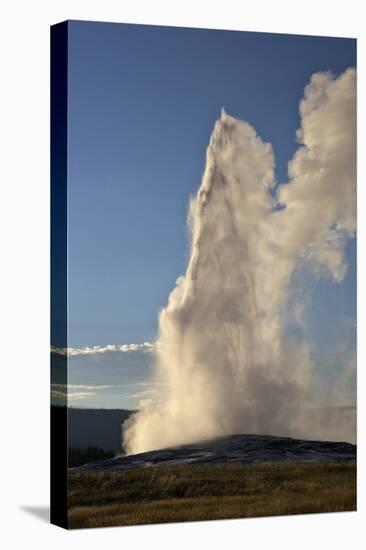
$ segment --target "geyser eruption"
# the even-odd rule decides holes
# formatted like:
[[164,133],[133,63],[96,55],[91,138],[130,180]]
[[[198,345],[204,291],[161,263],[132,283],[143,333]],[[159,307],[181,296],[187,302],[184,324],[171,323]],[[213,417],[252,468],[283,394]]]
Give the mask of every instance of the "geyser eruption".
[[344,256],[345,242],[355,234],[355,70],[349,69],[336,79],[329,73],[314,74],[300,105],[301,125],[298,136],[301,145],[289,165],[290,181],[271,192],[274,183],[274,158],[271,145],[263,142],[250,125],[228,115],[223,111],[214,128],[207,151],[205,172],[197,196],[190,202],[188,222],[191,233],[191,255],[185,276],[179,278],[159,319],[159,333],[156,348],[155,380],[162,389],[157,400],[146,404],[124,424],[124,445],[127,453],[136,453],[238,432],[303,435],[306,429],[301,423],[301,407],[308,395],[313,367],[307,342],[286,334],[283,321],[284,308],[295,290],[291,285],[291,276],[295,269],[308,269],[338,281],[344,277],[347,268]]

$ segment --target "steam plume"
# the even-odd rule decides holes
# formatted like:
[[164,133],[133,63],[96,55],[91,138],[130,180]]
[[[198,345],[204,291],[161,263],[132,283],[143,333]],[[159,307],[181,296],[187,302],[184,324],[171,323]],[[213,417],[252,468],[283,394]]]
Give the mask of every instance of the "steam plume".
[[124,443],[129,454],[236,432],[268,433],[282,435],[299,433],[301,405],[307,397],[313,367],[307,342],[285,336],[281,312],[292,294],[291,277],[296,268],[309,268],[319,276],[327,276],[339,282],[345,275],[347,268],[344,252],[346,240],[355,235],[355,187],[356,183],[355,140],[355,119],[356,73],[352,68],[336,78],[329,73],[314,73],[300,104],[301,126],[297,135],[300,145],[289,165],[289,183],[277,187],[275,199],[269,189],[274,186],[274,158],[271,145],[263,142],[250,125],[226,114],[224,110],[215,125],[207,151],[205,172],[197,196],[191,200],[188,217],[191,234],[191,255],[185,276],[179,278],[159,319],[159,334],[156,349],[155,379],[164,383],[167,389],[160,399],[146,404],[124,424]]

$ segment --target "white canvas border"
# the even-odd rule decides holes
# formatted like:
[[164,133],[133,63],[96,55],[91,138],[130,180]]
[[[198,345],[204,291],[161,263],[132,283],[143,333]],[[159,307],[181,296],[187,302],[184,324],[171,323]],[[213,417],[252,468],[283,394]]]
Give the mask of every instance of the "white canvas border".
[[365,514],[365,476],[361,468],[365,458],[364,426],[365,408],[362,397],[366,382],[363,375],[365,322],[364,315],[365,293],[361,282],[366,280],[364,251],[365,219],[365,157],[364,123],[359,125],[359,175],[358,180],[359,234],[358,278],[359,332],[358,367],[359,399],[359,512],[351,513],[226,521],[203,523],[88,530],[68,533],[48,524],[26,511],[24,507],[43,507],[48,504],[49,486],[49,376],[49,61],[49,25],[67,19],[76,19],[143,23],[353,37],[358,37],[359,121],[366,120],[362,99],[365,95],[365,32],[362,26],[362,3],[357,1],[339,2],[323,2],[308,0],[305,4],[279,0],[275,2],[195,1],[178,2],[148,1],[121,2],[111,1],[55,0],[51,2],[16,1],[3,3],[1,42],[2,62],[1,106],[2,152],[1,170],[2,302],[2,422],[2,471],[5,477],[1,500],[3,525],[1,536],[7,539],[6,547],[21,548],[32,541],[40,548],[86,547],[92,549],[104,544],[154,548],[247,547],[270,548],[360,548]]

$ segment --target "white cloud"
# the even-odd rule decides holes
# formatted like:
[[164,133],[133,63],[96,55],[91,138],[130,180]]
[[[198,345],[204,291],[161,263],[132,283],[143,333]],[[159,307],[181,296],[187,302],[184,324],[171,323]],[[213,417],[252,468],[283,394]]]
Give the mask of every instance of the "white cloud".
[[141,344],[110,344],[103,346],[90,346],[78,348],[71,348],[73,347],[66,348],[52,347],[51,352],[59,355],[66,356],[91,355],[112,352],[120,352],[124,353],[140,351],[147,352],[153,352],[155,348],[155,344],[150,342],[145,342]]

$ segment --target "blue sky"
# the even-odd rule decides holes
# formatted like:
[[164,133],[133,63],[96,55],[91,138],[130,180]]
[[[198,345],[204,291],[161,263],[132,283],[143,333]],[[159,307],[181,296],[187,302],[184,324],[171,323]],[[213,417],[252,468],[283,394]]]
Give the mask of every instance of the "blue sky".
[[[355,40],[297,36],[84,22],[69,22],[69,154],[68,163],[69,231],[69,347],[80,347],[153,341],[157,330],[157,316],[178,276],[184,273],[188,251],[186,216],[189,197],[197,191],[204,166],[205,151],[213,125],[223,105],[229,114],[248,121],[264,140],[271,142],[276,160],[276,177],[279,183],[287,181],[287,164],[297,147],[295,136],[299,123],[298,105],[312,73],[326,69],[338,74],[356,63],[356,44]],[[74,404],[85,406],[118,406],[131,408],[137,405],[138,394],[149,373],[151,354],[145,350],[74,356],[69,361],[69,382],[78,385],[113,385],[118,387],[101,389],[79,399],[75,396]],[[323,357],[337,330],[335,321],[329,326],[328,319],[336,319],[350,331],[349,347],[355,346],[355,243],[349,243],[347,254],[350,268],[344,281],[337,285],[325,280],[313,285],[305,313],[306,328],[316,357]]]

